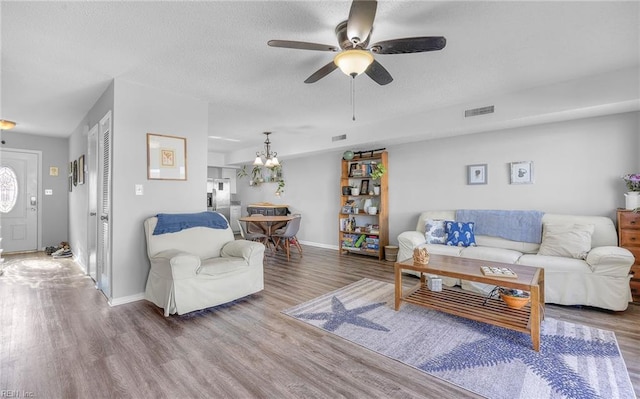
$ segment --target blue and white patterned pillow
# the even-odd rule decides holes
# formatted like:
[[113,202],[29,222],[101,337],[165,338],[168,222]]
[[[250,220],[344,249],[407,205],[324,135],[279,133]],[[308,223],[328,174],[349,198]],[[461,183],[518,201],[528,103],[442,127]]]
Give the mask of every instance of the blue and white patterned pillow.
[[460,246],[465,247],[472,246],[476,246],[474,231],[474,222],[466,222],[446,221],[445,223],[447,235],[446,245],[453,246]]
[[427,219],[425,222],[425,238],[427,244],[445,244],[446,242],[447,236],[445,228],[445,220],[431,219]]

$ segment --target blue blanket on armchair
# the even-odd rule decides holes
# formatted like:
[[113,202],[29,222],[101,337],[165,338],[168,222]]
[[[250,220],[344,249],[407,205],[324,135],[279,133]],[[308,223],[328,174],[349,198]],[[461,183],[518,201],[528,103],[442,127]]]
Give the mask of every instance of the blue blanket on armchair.
[[207,212],[176,214],[167,214],[163,213],[157,214],[157,223],[153,232],[153,235],[157,235],[176,232],[193,227],[206,227],[216,229],[226,229],[228,224],[225,218],[217,212]]
[[515,241],[534,243],[541,243],[542,235],[542,218],[545,213],[538,211],[504,210],[456,210],[456,221],[465,222],[475,222],[474,233],[480,235],[485,235],[499,237]]

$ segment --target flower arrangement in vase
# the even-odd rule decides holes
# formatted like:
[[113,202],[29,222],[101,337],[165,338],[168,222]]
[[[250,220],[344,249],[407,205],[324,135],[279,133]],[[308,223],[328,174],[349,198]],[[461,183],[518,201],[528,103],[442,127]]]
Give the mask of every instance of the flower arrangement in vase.
[[623,181],[624,180],[627,187],[630,192],[640,192],[640,174],[629,174],[622,176]]
[[627,174],[622,177],[629,191],[625,194],[626,210],[638,210],[640,207],[640,174]]

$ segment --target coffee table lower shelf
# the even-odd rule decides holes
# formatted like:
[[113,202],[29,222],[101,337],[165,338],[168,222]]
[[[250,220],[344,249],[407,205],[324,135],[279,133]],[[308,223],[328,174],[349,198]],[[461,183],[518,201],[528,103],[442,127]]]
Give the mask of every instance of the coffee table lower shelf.
[[521,332],[531,334],[530,323],[531,310],[529,305],[519,309],[508,308],[503,301],[498,299],[489,299],[485,301],[485,297],[471,292],[452,289],[445,287],[439,292],[429,290],[426,286],[418,286],[409,294],[401,298],[402,302],[415,304],[472,320],[483,322]]

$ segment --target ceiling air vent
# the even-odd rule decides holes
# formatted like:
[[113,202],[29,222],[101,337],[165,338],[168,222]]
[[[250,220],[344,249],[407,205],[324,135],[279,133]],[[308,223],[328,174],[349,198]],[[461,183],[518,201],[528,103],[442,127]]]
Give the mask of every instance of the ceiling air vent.
[[332,142],[340,141],[345,140],[346,140],[347,137],[346,134],[342,134],[344,135],[333,136],[332,138]]
[[465,117],[470,117],[494,113],[494,106],[492,105],[493,106],[489,106],[477,108],[473,109],[465,110]]

